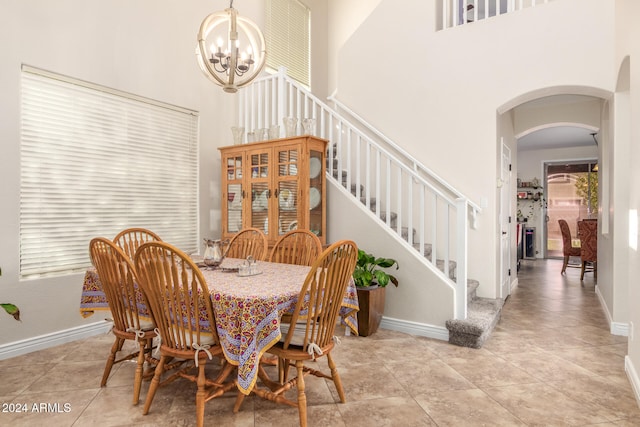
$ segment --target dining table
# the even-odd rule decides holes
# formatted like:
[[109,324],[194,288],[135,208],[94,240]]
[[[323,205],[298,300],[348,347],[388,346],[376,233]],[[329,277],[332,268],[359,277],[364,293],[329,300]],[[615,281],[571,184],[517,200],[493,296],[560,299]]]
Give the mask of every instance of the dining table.
[[[250,394],[257,380],[259,363],[264,353],[282,338],[280,323],[283,315],[292,313],[295,307],[303,284],[310,270],[310,266],[303,266],[263,261],[255,261],[252,275],[241,275],[238,270],[246,260],[226,258],[218,268],[211,268],[199,264],[207,285],[213,307],[218,335],[226,360],[237,367],[237,383],[239,391],[246,395]],[[80,312],[83,317],[88,317],[96,311],[109,309],[108,304],[95,269],[89,267],[84,277],[80,307]],[[351,279],[341,304],[340,315],[342,324],[351,332],[358,334],[357,313],[359,309],[355,282]],[[151,317],[148,308],[142,302],[139,306],[139,313],[142,318]]]

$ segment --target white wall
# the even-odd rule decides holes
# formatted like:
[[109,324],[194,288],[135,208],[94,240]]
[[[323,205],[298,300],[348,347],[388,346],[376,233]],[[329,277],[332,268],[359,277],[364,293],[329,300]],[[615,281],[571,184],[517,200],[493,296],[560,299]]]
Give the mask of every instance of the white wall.
[[327,35],[328,53],[327,59],[328,69],[328,90],[330,95],[336,89],[337,83],[337,77],[341,65],[337,54],[352,34],[356,31],[359,26],[369,15],[382,0],[359,0],[355,1],[333,0],[327,0],[328,6],[328,18],[331,28]]
[[[447,333],[444,327],[445,321],[454,317],[453,292],[451,288],[440,286],[434,280],[435,275],[442,273],[426,271],[419,259],[419,254],[416,250],[413,256],[404,258],[399,263],[399,269],[391,272],[398,278],[399,284],[397,288],[392,285],[387,286],[384,313],[385,319],[401,319],[405,326],[413,322],[418,326],[411,332],[421,335],[446,339]],[[336,241],[342,239],[353,239],[359,248],[378,257],[397,258],[397,254],[403,251],[400,237],[389,229],[380,229],[374,214],[364,209],[357,209],[352,206],[358,203],[349,193],[333,183],[327,186],[328,216],[332,221],[328,223],[328,241]],[[379,229],[380,233],[372,232]]]
[[[618,90],[627,96],[631,112],[636,114],[640,109],[640,75],[637,64],[640,57],[640,30],[636,21],[640,13],[640,3],[635,0],[618,0],[616,4],[616,38],[615,65],[616,71],[620,70],[622,74],[627,73],[628,77],[621,79],[628,81],[619,86]],[[626,256],[623,257],[627,264],[628,280],[628,293],[620,297],[627,300],[630,308],[628,313],[629,329],[628,355],[626,359],[626,369],[637,396],[640,396],[640,342],[637,329],[640,325],[640,310],[638,310],[638,301],[640,301],[640,285],[637,279],[640,275],[640,257],[637,248],[639,236],[636,229],[635,233],[627,233]],[[633,216],[637,222],[640,209],[640,168],[634,167],[629,170],[627,178],[629,187],[629,191],[627,196],[629,212],[625,213],[635,212]],[[626,153],[632,163],[640,158],[640,122],[631,115],[627,120],[627,132],[629,143]],[[623,66],[626,57],[630,57],[630,61]]]
[[[480,280],[480,296],[495,296],[498,288],[497,229],[497,162],[496,149],[501,137],[497,133],[496,110],[525,95],[563,85],[611,91],[615,79],[611,64],[613,57],[613,3],[600,0],[562,0],[445,31],[435,32],[435,8],[433,2],[407,1],[400,8],[394,0],[382,0],[379,5],[348,40],[338,54],[338,98],[444,178],[477,203],[484,198],[489,202],[480,219],[480,228],[470,235],[470,254],[484,254],[470,258],[469,277]],[[365,73],[362,64],[370,65]]]
[[[202,75],[195,60],[196,35],[201,22],[207,14],[229,7],[224,0],[192,0],[186,8],[184,3],[166,0],[57,0],[26,0],[20,1],[0,0],[0,38],[2,45],[0,60],[0,144],[2,151],[0,158],[0,237],[0,301],[18,304],[23,322],[18,322],[0,312],[0,345],[100,321],[99,314],[84,320],[78,313],[83,274],[28,281],[19,281],[19,218],[20,68],[23,63],[80,79],[200,111],[200,233],[205,236],[219,235],[219,153],[215,147],[232,144],[230,128],[235,118],[235,96],[225,93]],[[261,4],[244,2],[238,6],[240,13],[262,24],[264,15]]]

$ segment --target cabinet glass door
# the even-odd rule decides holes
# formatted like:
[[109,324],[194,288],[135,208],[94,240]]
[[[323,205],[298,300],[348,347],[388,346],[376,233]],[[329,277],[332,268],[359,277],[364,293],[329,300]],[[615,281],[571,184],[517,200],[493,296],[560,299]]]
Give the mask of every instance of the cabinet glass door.
[[299,210],[298,199],[298,181],[299,151],[297,147],[284,147],[277,150],[277,169],[278,173],[276,178],[278,205],[278,219],[277,236],[281,235],[287,232],[298,228],[298,214]]
[[271,194],[269,186],[270,179],[269,176],[269,151],[256,151],[249,152],[249,165],[251,175],[249,179],[250,185],[251,206],[250,211],[251,215],[250,226],[256,228],[263,230],[266,234],[269,234],[269,202]]
[[242,155],[234,155],[226,158],[225,162],[227,167],[226,206],[227,232],[234,233],[242,229],[242,222],[243,218],[242,211],[242,202],[243,198],[242,189]]
[[242,187],[240,183],[229,183],[227,186],[227,228],[228,232],[233,233],[238,232],[242,227]]
[[321,238],[322,235],[324,217],[323,216],[323,176],[324,170],[322,162],[322,152],[310,150],[309,169],[309,177],[310,181],[309,192],[309,208],[310,212],[309,221],[309,229]]

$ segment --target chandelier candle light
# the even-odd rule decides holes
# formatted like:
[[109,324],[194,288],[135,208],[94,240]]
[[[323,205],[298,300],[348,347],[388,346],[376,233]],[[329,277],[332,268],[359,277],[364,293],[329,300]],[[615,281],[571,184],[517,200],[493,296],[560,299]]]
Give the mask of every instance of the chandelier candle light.
[[204,74],[213,82],[223,87],[224,92],[235,93],[241,87],[246,85],[259,75],[265,65],[266,51],[264,36],[256,24],[250,20],[240,16],[233,7],[233,0],[231,0],[230,7],[223,11],[210,14],[203,20],[198,33],[198,45],[196,49],[197,61]]

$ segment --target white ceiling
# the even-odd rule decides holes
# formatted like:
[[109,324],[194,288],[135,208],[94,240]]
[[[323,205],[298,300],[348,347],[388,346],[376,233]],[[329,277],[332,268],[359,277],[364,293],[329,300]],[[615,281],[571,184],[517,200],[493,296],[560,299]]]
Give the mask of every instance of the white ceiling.
[[[562,148],[588,146],[593,146],[596,144],[592,135],[595,131],[591,128],[576,126],[565,125],[546,128],[535,131],[517,139],[518,150],[531,150],[555,148]],[[569,107],[591,101],[597,99],[590,96],[580,95],[556,95],[548,96],[529,101],[517,108],[523,110],[538,110],[548,108]],[[599,134],[594,136],[599,140]]]
[[[596,144],[592,135],[593,130],[580,127],[568,126],[557,126],[536,131],[519,138],[517,142],[518,150],[529,150],[570,147],[591,146]],[[595,138],[598,139],[598,134]]]

